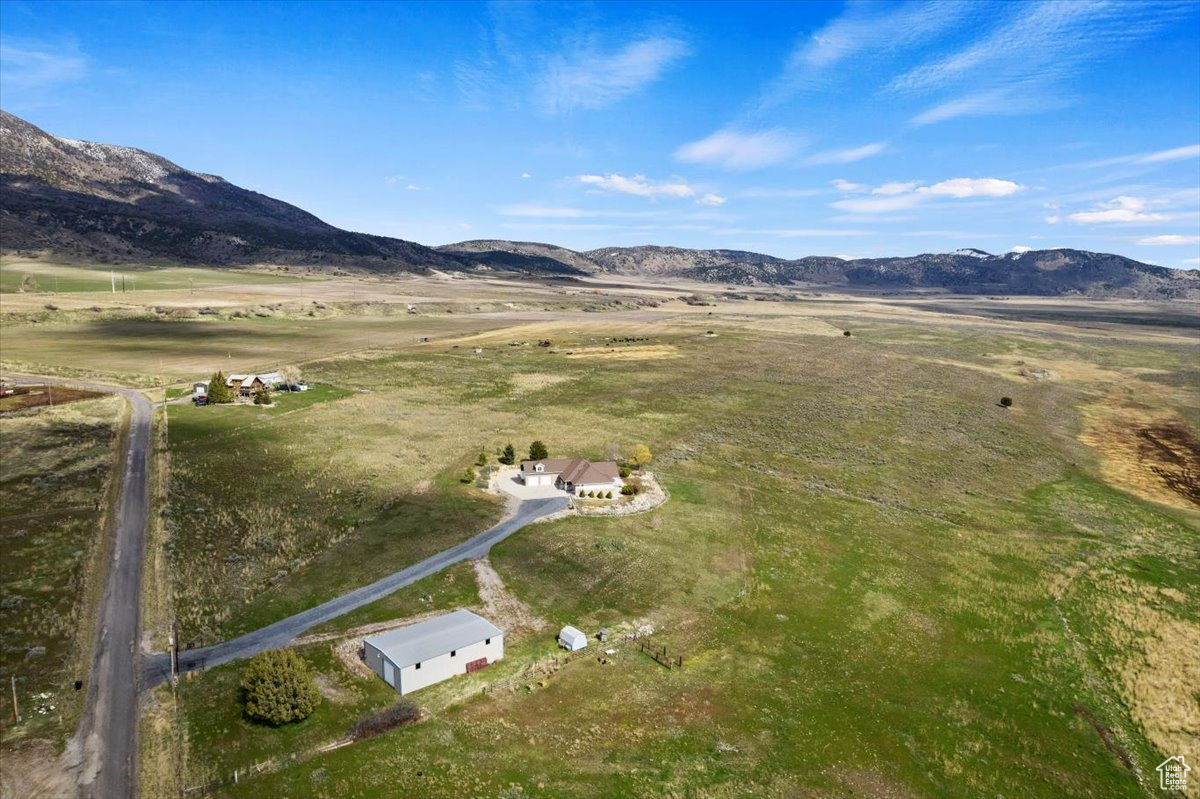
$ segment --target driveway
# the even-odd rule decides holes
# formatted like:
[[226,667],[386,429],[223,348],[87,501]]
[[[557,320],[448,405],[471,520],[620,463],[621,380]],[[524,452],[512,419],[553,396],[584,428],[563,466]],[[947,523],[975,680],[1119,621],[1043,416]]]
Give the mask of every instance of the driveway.
[[140,618],[140,592],[149,496],[148,484],[152,405],[140,391],[74,380],[12,375],[13,382],[74,386],[121,395],[131,404],[131,414],[119,500],[115,523],[116,535],[97,624],[97,634],[80,727],[68,745],[64,761],[75,771],[82,796],[105,799],[135,796],[139,676],[137,659]]
[[[285,645],[303,632],[384,597],[401,588],[462,561],[484,557],[492,546],[535,520],[564,510],[567,506],[567,496],[559,491],[559,496],[521,500],[512,515],[486,531],[415,564],[327,602],[234,639],[204,648],[180,651],[179,656],[179,672],[211,667]],[[144,658],[143,687],[151,687],[171,677],[169,654],[157,654]]]
[[493,487],[506,494],[519,500],[540,499],[555,497],[565,498],[569,496],[566,492],[551,486],[527,486],[518,478],[519,470],[514,469],[504,469],[493,476],[492,481]]

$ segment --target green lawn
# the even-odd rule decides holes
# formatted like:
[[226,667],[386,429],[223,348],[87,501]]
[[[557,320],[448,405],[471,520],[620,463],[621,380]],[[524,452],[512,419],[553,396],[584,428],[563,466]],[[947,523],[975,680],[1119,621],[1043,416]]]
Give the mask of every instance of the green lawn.
[[117,295],[140,291],[178,291],[185,294],[196,289],[294,283],[300,281],[298,277],[234,269],[211,269],[176,267],[149,267],[68,265],[26,260],[0,262],[0,293],[14,293],[22,290],[49,293],[99,292],[112,294],[114,287]]

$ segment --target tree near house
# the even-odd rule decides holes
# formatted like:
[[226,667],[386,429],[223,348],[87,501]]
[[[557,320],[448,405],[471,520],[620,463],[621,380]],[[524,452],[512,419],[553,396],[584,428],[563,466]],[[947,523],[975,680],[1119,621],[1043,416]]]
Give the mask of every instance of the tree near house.
[[506,445],[498,459],[501,464],[512,465],[516,459],[516,452],[513,444],[510,443]]
[[529,460],[540,460],[548,458],[548,450],[544,443],[540,440],[536,440],[530,445],[529,456]]
[[647,445],[641,443],[634,445],[628,461],[637,469],[641,469],[652,460],[652,454]]
[[301,371],[296,365],[283,365],[277,370],[284,383],[293,384],[300,382],[301,378]]
[[226,385],[226,378],[222,371],[218,370],[210,378],[208,389],[208,402],[211,404],[224,404],[233,402],[234,398],[232,389]]
[[309,716],[320,702],[321,696],[305,662],[292,650],[268,650],[257,655],[250,660],[243,674],[241,683],[242,697],[245,713],[248,718],[275,726],[300,721]]
[[272,401],[269,390],[265,387],[258,390],[255,394],[253,399],[254,405],[270,405]]

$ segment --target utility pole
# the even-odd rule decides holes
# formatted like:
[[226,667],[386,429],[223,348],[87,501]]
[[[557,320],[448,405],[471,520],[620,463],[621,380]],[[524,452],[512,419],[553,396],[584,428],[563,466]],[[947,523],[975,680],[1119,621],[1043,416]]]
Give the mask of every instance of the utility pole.
[[122,293],[125,293],[126,291],[125,275],[123,273],[122,278]]
[[13,711],[16,724],[20,724],[21,720],[19,712],[16,687],[15,684],[15,675],[11,675],[11,682],[13,702]]
[[52,384],[47,384],[47,389],[49,401],[49,405],[52,409],[53,407]]
[[110,272],[111,284],[111,290],[114,295],[116,293],[115,286],[115,272]]

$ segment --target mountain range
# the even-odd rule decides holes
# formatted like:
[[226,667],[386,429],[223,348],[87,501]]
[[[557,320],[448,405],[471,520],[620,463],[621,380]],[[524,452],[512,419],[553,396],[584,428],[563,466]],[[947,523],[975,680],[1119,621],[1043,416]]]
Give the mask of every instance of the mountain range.
[[288,203],[242,188],[213,175],[187,170],[156,154],[132,148],[56,137],[9,113],[0,111],[0,254],[44,253],[66,259],[110,263],[163,262],[212,266],[268,264],[394,272],[449,271],[477,273],[497,272],[539,277],[578,277],[607,274],[653,278],[660,282],[695,281],[725,285],[790,285],[873,292],[936,290],[966,294],[1117,297],[1162,300],[1200,300],[1200,273],[1149,265],[1116,255],[1061,249],[995,255],[969,248],[949,253],[853,260],[816,256],[792,259],[736,250],[699,250],[657,246],[606,248],[580,252],[549,244],[495,240],[468,241],[437,247],[339,229]]

